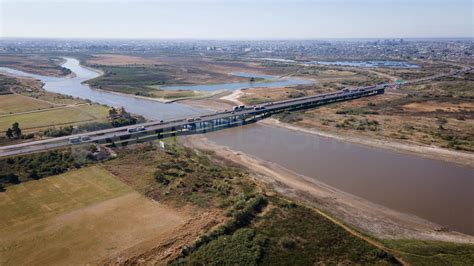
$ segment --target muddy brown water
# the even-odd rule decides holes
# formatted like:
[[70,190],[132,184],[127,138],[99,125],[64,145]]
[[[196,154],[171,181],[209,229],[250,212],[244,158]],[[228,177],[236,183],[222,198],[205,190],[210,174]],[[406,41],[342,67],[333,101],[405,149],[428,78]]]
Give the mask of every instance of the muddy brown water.
[[474,235],[474,169],[447,162],[429,159],[378,148],[374,148],[333,139],[276,127],[255,124],[209,133],[207,136],[211,141],[280,165],[300,174],[319,180],[331,186],[366,199],[373,202],[399,211],[412,214],[466,234]]

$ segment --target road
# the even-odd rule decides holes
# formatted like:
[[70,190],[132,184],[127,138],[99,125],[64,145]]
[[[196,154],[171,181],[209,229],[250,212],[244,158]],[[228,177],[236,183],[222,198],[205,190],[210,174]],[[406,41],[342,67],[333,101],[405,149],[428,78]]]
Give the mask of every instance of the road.
[[[308,96],[265,104],[260,106],[260,108],[248,107],[238,111],[233,111],[229,110],[203,115],[197,118],[189,118],[170,121],[159,122],[155,121],[130,126],[107,129],[73,135],[18,144],[8,146],[0,147],[0,157],[24,154],[68,146],[72,145],[70,139],[81,137],[87,137],[91,139],[80,143],[104,143],[121,139],[128,137],[134,138],[146,136],[148,134],[159,134],[165,132],[174,132],[179,133],[190,128],[204,127],[208,126],[212,127],[217,124],[225,124],[232,120],[241,120],[250,117],[266,115],[283,111],[289,109],[304,108],[336,101],[341,101],[356,98],[374,95],[378,93],[382,93],[386,85],[378,85],[380,86],[366,87],[345,91],[341,91],[313,96]],[[144,131],[131,133],[127,130],[132,127],[135,128],[141,126],[145,127]]]
[[[147,135],[159,135],[167,132],[169,133],[173,132],[179,134],[186,130],[193,129],[200,127],[213,127],[217,124],[221,125],[237,119],[243,121],[249,117],[261,116],[265,117],[268,115],[286,110],[312,107],[337,101],[342,101],[384,93],[385,88],[394,87],[401,85],[395,83],[387,83],[374,86],[356,88],[349,90],[343,90],[335,92],[297,98],[259,105],[258,111],[254,106],[248,107],[238,111],[228,111],[212,113],[201,116],[197,118],[186,118],[162,122],[154,121],[130,126],[114,128],[61,137],[30,142],[7,146],[0,147],[0,157],[18,155],[37,152],[57,148],[71,146],[70,139],[80,137],[88,137],[88,140],[80,143],[108,143],[122,140],[126,138],[134,139],[143,137]],[[447,76],[457,75],[463,72],[471,71],[471,67],[466,67],[462,70],[458,71],[453,71],[448,74],[442,74],[410,81],[403,83],[402,85],[407,85]],[[142,132],[129,133],[128,129],[132,127],[138,127],[141,126],[146,127]]]

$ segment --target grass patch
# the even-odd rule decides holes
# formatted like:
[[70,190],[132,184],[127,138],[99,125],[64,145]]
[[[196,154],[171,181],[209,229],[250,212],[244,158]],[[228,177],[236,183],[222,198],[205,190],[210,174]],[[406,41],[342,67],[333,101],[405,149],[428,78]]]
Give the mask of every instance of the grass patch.
[[336,127],[340,128],[353,129],[364,131],[367,130],[373,131],[377,131],[381,129],[381,127],[380,123],[376,120],[368,119],[366,118],[358,119],[354,117],[351,117],[346,119],[340,123],[336,124]]
[[94,166],[71,171],[67,173],[13,186],[5,192],[0,193],[0,207],[2,211],[0,217],[0,265],[71,265],[100,264],[98,260],[116,256],[116,254],[145,241],[153,241],[157,234],[168,234],[175,230],[187,220],[186,215],[150,201],[100,167]]
[[45,55],[20,55],[16,53],[14,54],[2,54],[2,57],[0,59],[0,66],[8,67],[21,70],[26,72],[38,74],[42,75],[61,76],[70,74],[71,70],[64,67],[60,66],[60,62],[62,62],[62,59],[58,57],[52,57]]
[[256,105],[268,102],[270,101],[270,99],[266,99],[262,98],[252,97],[243,96],[238,99],[247,105]]
[[407,87],[411,95],[421,97],[425,99],[434,99],[447,98],[448,100],[453,99],[474,99],[474,85],[472,81],[465,80],[459,79],[454,79],[456,80],[436,82],[424,85],[412,86]]
[[374,115],[380,114],[378,112],[366,107],[354,107],[352,108],[347,108],[341,109],[336,111],[336,114],[341,114],[358,115],[365,115],[369,114]]
[[11,114],[21,112],[35,111],[54,107],[54,105],[47,103],[43,101],[39,101],[35,99],[19,95],[9,94],[11,95],[0,95],[0,115],[7,114]]
[[285,111],[281,113],[275,115],[275,119],[276,118],[283,122],[288,123],[295,123],[303,120],[303,116],[304,117],[301,111]]
[[95,104],[91,105],[84,105],[73,107],[69,107],[61,109],[46,110],[39,112],[5,116],[0,117],[0,132],[5,132],[7,128],[11,126],[14,122],[18,122],[23,132],[36,132],[42,129],[45,129],[49,127],[57,126],[74,125],[107,120],[108,114],[108,108],[104,106]]
[[146,96],[146,94],[152,94],[155,89],[148,87],[155,85],[166,85],[172,83],[174,79],[170,67],[161,65],[147,66],[97,66],[93,65],[93,67],[98,67],[104,71],[104,75],[98,77],[87,82],[92,86],[96,88],[110,90],[123,93],[134,94]]
[[153,97],[161,98],[170,100],[173,99],[198,98],[205,97],[210,96],[214,93],[210,92],[199,91],[187,90],[163,90],[158,87],[160,86],[149,86],[155,90],[150,92],[148,96]]
[[131,191],[129,187],[112,176],[106,171],[98,167],[90,167],[81,169],[39,180],[35,182],[30,182],[24,183],[10,187],[6,192],[0,193],[0,208],[2,212],[0,219],[1,228],[4,230],[9,226],[18,226],[25,223],[32,224],[48,217],[60,214],[76,208],[114,197]]
[[364,241],[350,234],[346,231],[310,209],[277,197],[269,198],[271,206],[269,211],[261,216],[256,216],[244,226],[230,233],[222,234],[205,244],[200,246],[193,252],[175,262],[177,264],[203,264],[220,265],[239,264],[243,261],[245,265],[312,265],[320,263],[329,264],[378,264],[385,265],[398,263],[393,256],[372,246]]
[[464,244],[459,244],[446,242],[434,241],[410,240],[384,240],[383,243],[388,247],[395,250],[400,251],[400,255],[409,263],[415,265],[474,265],[474,245]]
[[183,264],[192,265],[256,265],[261,258],[263,249],[262,247],[266,240],[260,235],[256,234],[255,230],[247,228],[237,230],[233,235],[224,235],[219,237],[215,240],[204,246],[187,258],[173,264],[181,265]]
[[[166,150],[159,149],[155,143],[149,143],[129,148],[117,149],[118,159],[106,162],[105,167],[138,190],[155,200],[179,206],[190,204],[203,208],[227,207],[233,205],[238,199],[234,198],[242,193],[252,193],[255,189],[254,183],[249,180],[246,173],[231,165],[224,165],[218,164],[211,160],[210,155],[203,152],[198,153],[177,143],[175,138],[169,138],[164,140],[167,144]],[[140,179],[129,179],[130,174],[141,175]]]
[[0,159],[0,188],[10,185],[32,180],[36,180],[65,172],[72,168],[79,168],[91,162],[92,162],[92,154],[95,150],[95,146],[91,145],[81,145],[79,146],[75,146],[70,149],[49,151],[45,152]]
[[98,77],[86,82],[95,88],[114,91],[116,92],[148,97],[154,97],[155,89],[150,86],[156,86],[169,84],[173,78],[170,73],[166,73],[170,70],[165,66],[104,66],[92,66],[94,67],[98,67],[104,71],[104,75]]
[[12,86],[17,85],[18,85],[18,83],[15,78],[8,77],[0,74],[0,95],[6,95],[11,94],[11,92],[10,90]]

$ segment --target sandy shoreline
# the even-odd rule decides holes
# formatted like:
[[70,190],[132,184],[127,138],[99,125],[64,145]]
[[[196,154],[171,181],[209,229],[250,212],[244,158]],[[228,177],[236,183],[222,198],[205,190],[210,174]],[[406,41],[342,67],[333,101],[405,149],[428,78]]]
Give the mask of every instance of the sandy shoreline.
[[186,146],[202,150],[213,150],[217,157],[239,164],[252,173],[258,181],[268,185],[281,194],[322,210],[349,225],[361,231],[382,239],[409,239],[432,240],[474,244],[474,236],[453,232],[440,231],[441,226],[415,216],[398,212],[334,188],[321,182],[296,173],[272,162],[262,160],[253,156],[222,146],[210,141],[204,135],[195,135],[182,138]]
[[237,105],[245,105],[239,99],[243,94],[242,90],[240,89],[234,91],[230,94],[222,97],[219,99],[221,100],[229,101],[236,104]]

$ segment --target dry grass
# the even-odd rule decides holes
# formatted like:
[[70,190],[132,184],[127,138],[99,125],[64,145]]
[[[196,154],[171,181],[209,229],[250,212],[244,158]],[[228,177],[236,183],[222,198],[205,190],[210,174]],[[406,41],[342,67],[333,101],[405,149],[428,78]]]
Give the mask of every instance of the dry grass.
[[86,103],[86,101],[81,99],[69,96],[51,92],[46,91],[42,87],[42,83],[38,80],[30,78],[15,78],[21,84],[12,88],[16,93],[36,99],[49,102],[53,104],[65,105],[66,104],[68,105],[82,103]]
[[2,213],[0,220],[2,238],[0,240],[0,264],[5,265],[66,265],[91,263],[111,256],[131,247],[166,234],[184,224],[186,216],[147,199],[139,194],[99,167],[89,167],[64,174],[14,186],[0,194],[0,206]]
[[170,99],[182,99],[189,98],[187,99],[196,98],[209,97],[213,95],[215,93],[211,92],[202,91],[184,90],[162,90],[161,91],[160,86],[148,86],[151,88],[156,90],[151,91],[150,93],[153,97],[172,100]]
[[[303,127],[344,134],[364,136],[379,139],[388,139],[435,146],[447,148],[471,151],[473,149],[472,145],[474,125],[474,120],[469,116],[473,113],[472,102],[456,102],[422,101],[414,102],[402,95],[394,94],[385,94],[378,96],[359,99],[347,102],[330,105],[308,110],[299,115],[301,119],[295,123]],[[377,125],[364,125],[367,121],[370,123],[376,121]]]
[[276,101],[287,99],[293,97],[300,97],[305,96],[310,94],[306,91],[299,90],[295,88],[253,88],[249,89],[242,89],[242,95],[239,100],[247,104],[251,105],[265,102]]
[[470,112],[474,112],[474,102],[463,102],[458,104],[452,103],[442,102],[430,101],[420,103],[417,102],[404,105],[403,109],[408,112],[435,112],[439,111],[448,112],[456,112],[458,113],[462,111]]
[[160,63],[156,60],[155,60],[148,58],[136,56],[121,55],[115,54],[100,54],[102,55],[97,55],[95,56],[91,59],[87,60],[88,63],[93,64],[113,66],[129,65],[138,64],[143,64],[147,65],[156,64]]
[[108,115],[108,108],[98,105],[92,104],[94,105],[84,105],[59,109],[45,110],[43,111],[4,116],[0,118],[0,132],[3,132],[15,122],[18,122],[24,132],[35,132],[49,127],[81,124],[89,122],[102,121],[106,120]]
[[0,115],[31,111],[46,109],[54,107],[55,105],[24,96],[11,94],[9,95],[4,95],[0,96]]

